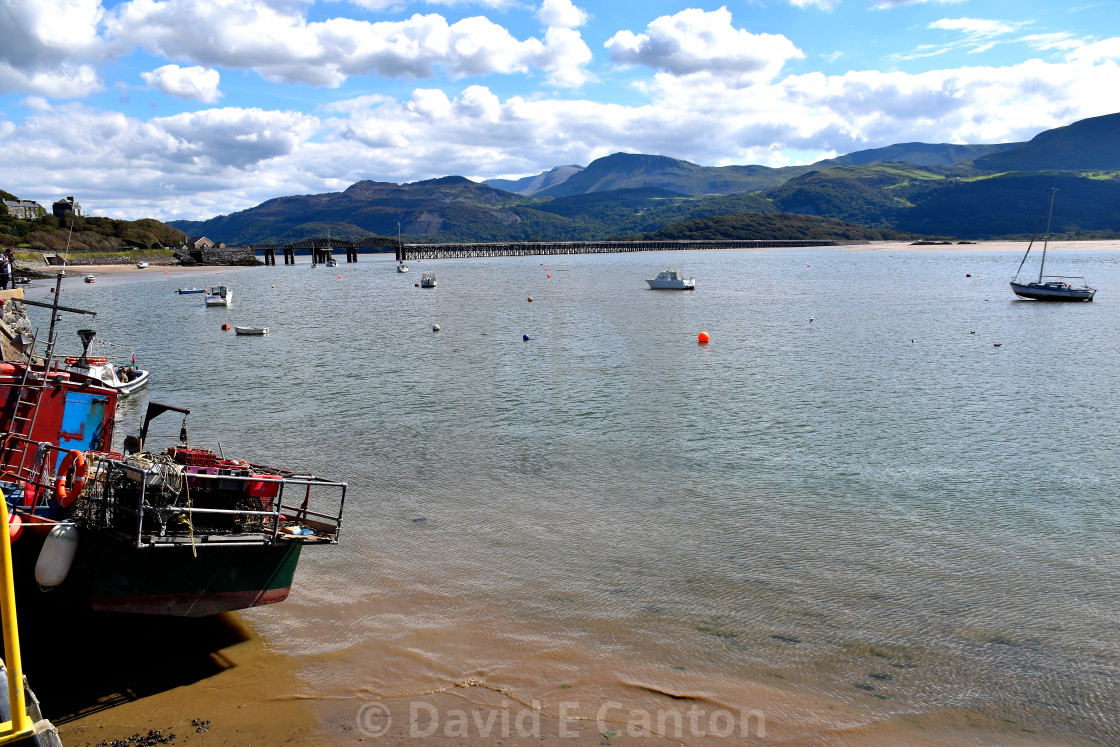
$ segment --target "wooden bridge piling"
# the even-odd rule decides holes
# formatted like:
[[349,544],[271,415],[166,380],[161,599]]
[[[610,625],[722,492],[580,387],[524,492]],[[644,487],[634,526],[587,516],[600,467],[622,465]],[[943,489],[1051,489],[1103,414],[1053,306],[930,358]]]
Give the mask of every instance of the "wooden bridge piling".
[[803,239],[777,240],[758,239],[611,241],[527,242],[498,242],[403,244],[384,239],[363,239],[356,241],[338,241],[328,242],[324,239],[310,239],[290,244],[253,247],[264,252],[266,265],[275,265],[277,250],[283,249],[285,265],[294,264],[296,250],[308,250],[317,265],[331,258],[333,249],[345,249],[347,263],[357,262],[359,248],[394,249],[396,262],[427,259],[495,257],[508,256],[546,256],[635,252],[697,250],[788,248],[835,246],[836,241]]

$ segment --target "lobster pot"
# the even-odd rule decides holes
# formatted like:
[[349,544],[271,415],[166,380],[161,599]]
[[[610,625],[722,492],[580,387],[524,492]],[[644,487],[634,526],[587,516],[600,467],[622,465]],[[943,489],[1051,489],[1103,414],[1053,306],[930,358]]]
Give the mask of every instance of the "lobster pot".
[[73,523],[60,523],[52,529],[45,540],[36,563],[35,572],[36,582],[45,589],[53,588],[63,583],[68,575],[78,548],[78,529]]

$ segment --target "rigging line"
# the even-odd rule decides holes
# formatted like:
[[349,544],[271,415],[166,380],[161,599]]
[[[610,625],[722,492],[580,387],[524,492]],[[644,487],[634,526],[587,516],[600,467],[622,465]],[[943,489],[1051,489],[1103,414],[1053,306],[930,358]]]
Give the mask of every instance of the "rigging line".
[[1041,212],[1035,229],[1031,236],[1029,244],[1018,269],[1016,273],[1016,278],[1023,267],[1031,249],[1041,227],[1042,222],[1046,215],[1046,208],[1044,205],[1042,212]]

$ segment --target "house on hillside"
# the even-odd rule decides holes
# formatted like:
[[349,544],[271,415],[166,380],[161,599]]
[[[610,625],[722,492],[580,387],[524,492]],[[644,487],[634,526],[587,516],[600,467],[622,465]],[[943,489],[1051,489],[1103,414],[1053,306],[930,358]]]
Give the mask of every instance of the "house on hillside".
[[52,212],[54,216],[61,218],[65,216],[66,212],[72,212],[75,217],[83,216],[82,207],[77,203],[74,196],[68,196],[53,203],[52,208]]
[[35,201],[23,200],[3,200],[3,203],[7,209],[9,214],[18,219],[25,220],[32,220],[38,218],[41,214],[45,213],[45,209]]

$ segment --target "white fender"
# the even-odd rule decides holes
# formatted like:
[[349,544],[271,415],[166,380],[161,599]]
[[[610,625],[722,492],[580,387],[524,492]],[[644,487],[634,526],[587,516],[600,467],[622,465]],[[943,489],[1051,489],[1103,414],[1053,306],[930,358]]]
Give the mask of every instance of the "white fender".
[[47,589],[60,585],[66,578],[72,565],[78,545],[78,529],[74,524],[68,522],[55,525],[45,540],[35,567],[35,579],[40,586]]

